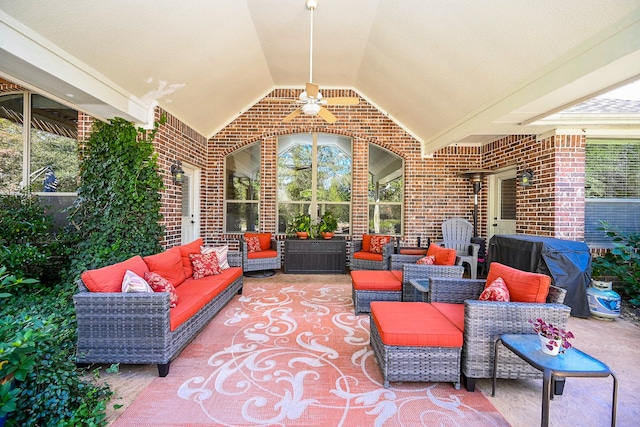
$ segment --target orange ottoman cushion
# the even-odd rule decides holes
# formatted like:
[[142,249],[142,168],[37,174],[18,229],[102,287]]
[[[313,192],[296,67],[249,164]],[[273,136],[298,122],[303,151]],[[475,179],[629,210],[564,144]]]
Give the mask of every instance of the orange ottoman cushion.
[[463,333],[431,304],[420,302],[402,302],[374,301],[370,303],[371,315],[383,343],[390,346],[441,347],[462,347],[463,341]]
[[402,290],[402,282],[391,271],[385,270],[356,270],[351,272],[352,284],[353,288],[357,290],[397,291]]

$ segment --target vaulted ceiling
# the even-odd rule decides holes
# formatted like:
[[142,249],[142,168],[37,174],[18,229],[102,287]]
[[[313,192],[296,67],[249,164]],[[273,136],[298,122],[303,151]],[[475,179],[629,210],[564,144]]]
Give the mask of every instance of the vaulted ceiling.
[[[509,134],[540,134],[559,125],[527,124],[617,86],[640,78],[640,3],[636,0],[540,0],[536,1],[462,0],[319,0],[314,15],[313,81],[323,88],[349,88],[381,110],[420,141],[425,155],[450,144],[478,144]],[[309,77],[309,45],[310,13],[303,0],[193,0],[180,2],[165,0],[117,0],[94,2],[83,0],[0,0],[0,75],[100,118],[119,116],[148,125],[154,105],[159,105],[208,138],[276,88],[303,88]]]

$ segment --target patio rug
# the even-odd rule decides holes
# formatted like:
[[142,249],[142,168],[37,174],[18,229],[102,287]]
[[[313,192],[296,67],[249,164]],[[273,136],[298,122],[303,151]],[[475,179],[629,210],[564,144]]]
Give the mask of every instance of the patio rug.
[[314,284],[283,285],[255,283],[244,287],[243,295],[235,297],[208,325],[172,364],[168,377],[154,379],[111,426],[121,426],[296,426],[505,426],[509,425],[480,391],[470,393],[463,389],[457,391],[450,383],[392,383],[389,389],[382,388],[382,377],[369,342],[369,315],[354,316],[350,284]]

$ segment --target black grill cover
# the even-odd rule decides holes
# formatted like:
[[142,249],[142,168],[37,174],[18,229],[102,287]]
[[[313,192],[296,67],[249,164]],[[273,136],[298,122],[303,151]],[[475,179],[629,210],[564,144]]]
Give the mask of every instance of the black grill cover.
[[586,291],[590,283],[591,265],[591,258],[589,247],[583,242],[579,242],[539,236],[522,234],[514,235],[495,235],[491,238],[488,251],[488,259],[490,263],[494,261],[525,271],[546,274],[552,278],[552,284],[556,286],[567,290],[565,304],[571,307],[571,315],[579,317],[590,317]]

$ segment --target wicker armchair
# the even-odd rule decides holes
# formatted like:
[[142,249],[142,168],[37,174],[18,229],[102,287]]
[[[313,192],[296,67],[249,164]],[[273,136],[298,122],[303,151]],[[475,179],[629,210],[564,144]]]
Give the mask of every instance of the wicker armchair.
[[[463,383],[468,391],[475,390],[475,380],[479,378],[492,378],[495,342],[503,334],[530,334],[534,331],[528,319],[542,318],[559,327],[565,327],[571,311],[570,307],[563,304],[566,294],[566,290],[550,285],[546,303],[477,301],[485,286],[485,281],[473,279],[454,279],[431,277],[429,281],[430,290],[428,294],[429,302],[464,303],[464,337],[461,366]],[[543,374],[522,360],[509,350],[501,346],[498,353],[497,378],[511,379],[538,378]],[[557,381],[555,393],[560,395],[565,382]]]
[[433,265],[415,264],[423,255],[412,255],[392,254],[390,260],[390,270],[400,270],[403,272],[402,277],[402,301],[428,301],[428,293],[419,292],[410,282],[412,280],[427,280],[431,277],[452,278],[462,278],[464,271],[460,258],[456,258],[456,265],[451,266],[439,265]]
[[242,254],[242,266],[244,272],[255,271],[260,271],[277,269],[281,269],[281,249],[279,243],[274,238],[270,238],[270,249],[263,254],[258,252],[260,255],[256,257],[250,257],[247,245],[243,238],[239,240],[240,251]]
[[[349,258],[350,264],[350,270],[388,270],[390,258],[394,251],[395,247],[395,243],[393,237],[390,242],[384,245],[381,257],[376,256],[374,257],[379,259],[373,259],[375,254],[370,254],[367,252],[363,251],[363,245],[362,240],[353,240],[351,244],[351,249]],[[366,259],[358,258],[356,254],[358,252],[366,254]]]

